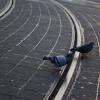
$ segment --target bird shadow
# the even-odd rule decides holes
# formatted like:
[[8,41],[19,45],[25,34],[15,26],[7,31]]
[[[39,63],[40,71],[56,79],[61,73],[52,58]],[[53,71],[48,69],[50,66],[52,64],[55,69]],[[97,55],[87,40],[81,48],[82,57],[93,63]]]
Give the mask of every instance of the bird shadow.
[[[89,58],[88,54],[81,54],[79,57],[80,60],[88,59]],[[79,59],[76,57],[72,60],[77,61]]]
[[83,60],[88,58],[88,55],[86,54],[81,54],[80,59]]

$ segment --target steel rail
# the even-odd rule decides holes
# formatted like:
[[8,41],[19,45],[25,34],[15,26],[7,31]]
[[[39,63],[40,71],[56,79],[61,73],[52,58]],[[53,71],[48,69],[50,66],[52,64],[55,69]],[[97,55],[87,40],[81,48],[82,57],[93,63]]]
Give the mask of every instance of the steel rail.
[[6,5],[0,12],[0,20],[2,20],[2,18],[6,17],[4,16],[8,14],[8,11],[9,13],[11,9],[12,10],[14,4],[15,6],[15,0],[9,0]]
[[[63,97],[65,93],[65,91],[67,96],[69,92],[71,87],[72,86],[74,81],[77,76],[78,71],[79,67],[78,63],[80,59],[79,60],[80,54],[79,52],[75,52],[73,58],[72,62],[66,66],[59,80],[58,80],[53,84],[54,86],[53,85],[50,93],[49,91],[49,93],[45,98],[44,100],[62,100]],[[60,8],[64,10],[69,17],[72,22],[72,23],[74,27],[75,34],[73,47],[80,46],[82,44],[82,40],[81,39],[83,35],[81,35],[82,33],[81,28],[82,30],[82,28],[78,20],[71,12],[72,11],[70,11],[60,3],[54,0],[52,0],[53,3]]]

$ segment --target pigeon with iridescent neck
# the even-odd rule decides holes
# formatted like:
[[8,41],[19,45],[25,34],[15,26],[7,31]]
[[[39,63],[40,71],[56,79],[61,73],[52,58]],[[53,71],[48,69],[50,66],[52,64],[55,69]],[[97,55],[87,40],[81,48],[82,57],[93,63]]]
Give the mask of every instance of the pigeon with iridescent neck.
[[49,57],[45,56],[44,58],[43,56],[43,60],[48,60],[52,63],[58,68],[63,66],[67,64],[70,64],[72,60],[73,53],[71,52],[69,53],[64,55],[60,55]]
[[94,43],[95,42],[90,42],[90,43],[79,46],[71,49],[69,50],[73,52],[77,51],[81,53],[88,53],[93,49]]

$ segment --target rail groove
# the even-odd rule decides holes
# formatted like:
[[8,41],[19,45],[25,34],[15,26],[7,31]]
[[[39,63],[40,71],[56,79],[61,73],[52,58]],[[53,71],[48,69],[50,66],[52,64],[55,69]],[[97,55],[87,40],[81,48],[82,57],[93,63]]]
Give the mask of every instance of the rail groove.
[[[62,75],[61,76],[59,80],[55,80],[58,82],[54,82],[54,85],[50,91],[51,91],[45,98],[44,100],[63,100],[61,99],[63,98],[65,91],[67,96],[69,92],[74,80],[75,80],[76,76],[77,76],[77,72],[79,67],[79,64],[78,66],[80,59],[79,61],[80,55],[80,53],[79,52],[75,52],[73,58],[72,62],[68,65],[66,66],[64,70]],[[81,28],[80,23],[79,23],[77,18],[70,12],[72,11],[70,11],[61,4],[58,2],[54,0],[51,1],[57,6],[64,10],[68,15],[73,24],[75,33],[74,43],[73,47],[80,46],[82,41],[81,38]],[[63,84],[65,85],[63,86],[67,86],[63,88],[65,88],[63,92],[62,90]]]
[[0,12],[0,19],[6,15],[11,9],[14,3],[14,0],[9,0],[6,5]]

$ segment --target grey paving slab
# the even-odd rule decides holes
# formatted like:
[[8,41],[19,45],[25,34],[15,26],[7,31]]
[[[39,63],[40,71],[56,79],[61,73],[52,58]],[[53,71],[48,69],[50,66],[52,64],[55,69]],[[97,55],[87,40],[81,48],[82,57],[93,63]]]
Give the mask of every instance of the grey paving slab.
[[[38,71],[38,73],[34,76],[32,81],[30,81],[30,83],[26,86],[24,91],[22,93],[21,91],[19,95],[22,97],[25,96],[23,97],[27,97],[31,99],[33,98],[39,100],[39,99],[43,99],[45,95],[48,90],[49,87],[50,89],[51,84],[55,81],[53,80],[57,78],[57,75],[53,75],[57,73],[53,73],[45,71]],[[35,91],[35,95],[34,93]],[[30,94],[27,94],[28,93]]]
[[[21,1],[19,2],[19,0],[17,0],[16,3],[16,4],[13,10],[5,19],[0,21],[0,31],[2,27],[3,28],[9,23],[17,17],[18,14],[19,16],[19,13],[23,7],[23,4],[25,4],[25,2],[23,3],[22,4],[23,0]],[[21,6],[20,3],[20,2],[21,2]],[[4,1],[5,1],[6,0],[4,0]],[[16,8],[17,8],[17,9],[16,10]]]
[[50,61],[43,62],[42,58],[46,55],[53,55],[65,53],[68,51],[71,43],[72,31],[70,22],[68,18],[64,12],[59,8],[55,6],[49,1],[38,2],[34,1],[22,0],[16,0],[16,2],[15,6],[13,10],[7,17],[2,20],[1,19],[0,28],[1,35],[0,38],[0,99],[5,100],[35,100],[42,100],[45,96],[46,94],[53,85],[55,81],[57,81],[60,77],[60,76],[54,65],[49,62]]

